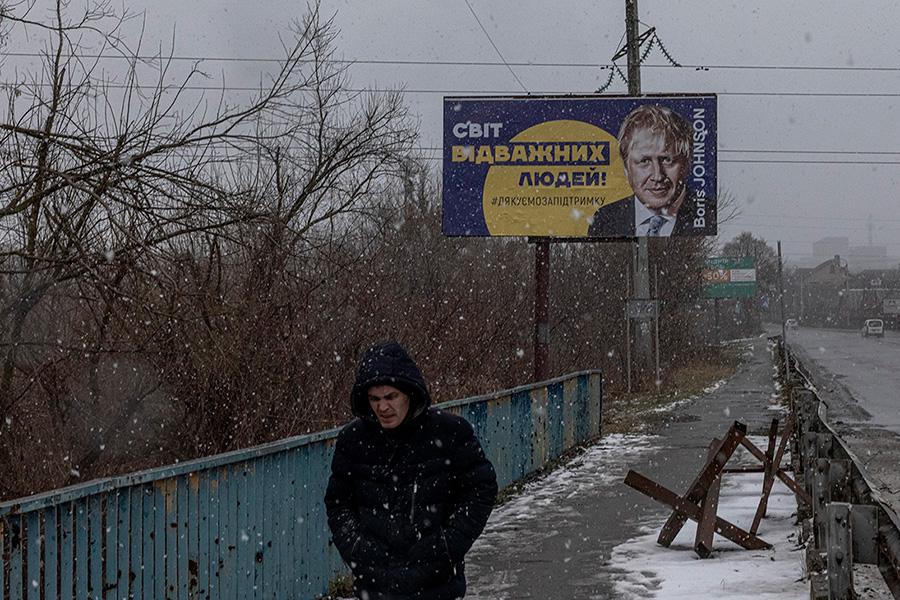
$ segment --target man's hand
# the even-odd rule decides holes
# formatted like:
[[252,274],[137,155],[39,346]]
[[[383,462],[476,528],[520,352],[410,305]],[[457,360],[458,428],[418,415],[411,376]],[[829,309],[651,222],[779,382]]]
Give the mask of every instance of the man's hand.
[[410,563],[414,565],[419,565],[445,562],[449,566],[453,561],[449,553],[447,544],[443,528],[438,528],[437,530],[430,533],[415,543],[406,554]]
[[413,565],[409,563],[399,563],[392,563],[389,568],[388,583],[387,588],[390,592],[400,594],[410,594],[419,593],[442,584],[449,580],[452,574],[452,569],[450,563],[442,564],[438,563],[426,565]]

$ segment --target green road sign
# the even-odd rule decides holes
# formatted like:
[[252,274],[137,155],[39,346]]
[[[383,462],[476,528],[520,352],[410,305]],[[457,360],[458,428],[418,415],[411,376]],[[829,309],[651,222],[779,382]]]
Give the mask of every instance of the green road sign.
[[752,257],[744,257],[739,259],[724,257],[712,257],[707,259],[705,267],[702,273],[702,281],[701,298],[746,298],[755,296],[757,292],[756,277],[756,271]]

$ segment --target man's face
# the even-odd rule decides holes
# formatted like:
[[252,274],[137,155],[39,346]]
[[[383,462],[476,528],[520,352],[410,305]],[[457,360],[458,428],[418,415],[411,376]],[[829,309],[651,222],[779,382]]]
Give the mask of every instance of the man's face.
[[633,133],[625,166],[625,172],[627,179],[639,201],[649,209],[658,210],[671,205],[677,210],[675,203],[684,190],[683,179],[687,171],[687,165],[680,159],[675,158],[672,148],[666,146],[664,135],[656,134],[648,129],[639,129]]
[[398,427],[404,420],[409,410],[410,402],[409,396],[395,387],[388,385],[377,385],[370,388],[367,393],[369,403],[381,426],[385,429],[392,429]]

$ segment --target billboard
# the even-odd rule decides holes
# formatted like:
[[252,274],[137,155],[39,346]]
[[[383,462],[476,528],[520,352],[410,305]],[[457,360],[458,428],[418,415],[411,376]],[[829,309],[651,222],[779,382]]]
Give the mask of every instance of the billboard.
[[715,95],[674,95],[633,97],[589,96],[444,97],[443,166],[443,234],[450,236],[526,236],[572,238],[630,238],[638,236],[703,236],[716,234],[716,148],[717,104]]
[[701,274],[702,281],[701,298],[745,298],[755,296],[757,292],[756,277],[756,271],[752,257],[744,257],[739,259],[724,257],[712,257],[707,259],[705,267]]

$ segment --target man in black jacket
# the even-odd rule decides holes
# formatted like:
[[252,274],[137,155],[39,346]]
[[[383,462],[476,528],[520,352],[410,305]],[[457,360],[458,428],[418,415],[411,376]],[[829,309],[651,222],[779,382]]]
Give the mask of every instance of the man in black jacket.
[[465,595],[464,556],[483,529],[497,497],[496,472],[486,458],[470,424],[463,419],[430,407],[431,399],[423,376],[404,348],[395,342],[384,342],[369,349],[360,360],[350,401],[355,418],[338,435],[325,500],[329,526],[337,549],[353,571],[357,596],[365,600],[455,600]]

